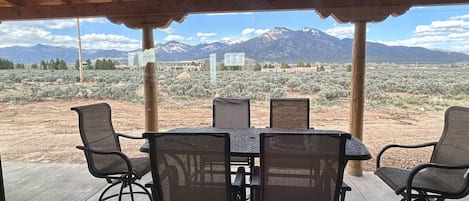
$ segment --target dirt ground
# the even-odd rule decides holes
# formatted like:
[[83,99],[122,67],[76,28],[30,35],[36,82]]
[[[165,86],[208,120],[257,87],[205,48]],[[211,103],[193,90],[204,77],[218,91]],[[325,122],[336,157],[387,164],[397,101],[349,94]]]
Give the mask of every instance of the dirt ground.
[[[77,99],[75,100],[54,100],[21,104],[5,103],[0,103],[0,150],[2,161],[41,163],[85,163],[83,155],[75,146],[82,144],[79,136],[77,114],[69,109],[70,107],[100,102],[106,102],[111,105],[113,122],[115,131],[139,136],[144,130],[144,109],[142,104],[110,100],[93,100]],[[395,143],[413,144],[434,141],[438,140],[443,126],[444,111],[423,111],[416,109],[380,108],[367,108],[365,112],[363,140],[372,154],[373,159],[363,162],[363,169],[372,172],[375,168],[375,159],[379,150],[386,144]],[[183,104],[176,104],[166,100],[159,109],[159,125],[160,131],[178,127],[202,127],[211,125],[211,108],[210,100],[203,100],[195,102],[187,102]],[[348,130],[348,119],[349,111],[347,107],[334,107],[320,108],[311,107],[311,125],[317,129],[335,129]],[[412,151],[401,150],[388,152],[382,160],[385,164],[409,168],[413,167],[416,163],[428,161],[431,149],[426,148]],[[267,101],[257,102],[251,102],[251,125],[258,127],[266,127],[269,122],[269,106]],[[139,155],[138,149],[143,141],[122,140],[123,151],[131,155]]]

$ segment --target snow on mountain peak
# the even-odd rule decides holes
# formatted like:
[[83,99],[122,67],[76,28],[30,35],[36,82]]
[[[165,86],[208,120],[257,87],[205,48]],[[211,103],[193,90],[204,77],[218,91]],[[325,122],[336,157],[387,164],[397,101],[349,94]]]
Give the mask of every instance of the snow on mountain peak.
[[279,37],[280,36],[285,33],[290,32],[292,31],[286,28],[280,27],[275,27],[275,28],[263,34],[262,36],[269,39],[273,40],[277,40]]
[[319,35],[319,31],[316,29],[308,27],[305,27],[299,30],[299,31],[308,33],[307,32],[313,33],[311,34],[313,35]]

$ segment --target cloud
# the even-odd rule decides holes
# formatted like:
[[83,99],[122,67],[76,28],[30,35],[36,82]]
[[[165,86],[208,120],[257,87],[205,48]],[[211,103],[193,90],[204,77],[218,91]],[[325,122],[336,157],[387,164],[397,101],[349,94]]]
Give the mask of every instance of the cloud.
[[419,35],[436,35],[447,34],[455,32],[461,32],[468,31],[469,29],[469,21],[459,20],[447,20],[445,21],[434,21],[429,25],[418,25],[415,29],[414,34]]
[[211,42],[213,41],[209,41],[208,38],[217,35],[216,33],[206,33],[198,32],[197,34],[197,38],[198,36],[202,42]]
[[211,37],[216,35],[216,33],[206,33],[198,32],[197,35],[197,37],[206,37],[204,38],[208,37]]
[[171,34],[175,32],[175,29],[174,29],[170,27],[163,29],[160,30],[168,34]]
[[103,34],[91,33],[93,34],[88,34],[84,35],[81,37],[82,41],[82,45],[83,49],[115,49],[119,50],[128,51],[137,49],[141,47],[141,41],[139,40],[130,38],[126,36],[121,35],[109,34]]
[[242,37],[248,37],[252,35],[252,34],[259,35],[260,35],[269,31],[269,29],[262,29],[248,28],[244,28],[246,29],[242,30],[241,35],[242,33]]
[[241,33],[243,36],[245,36],[255,32],[255,29],[253,28],[248,28],[244,29]]
[[77,42],[76,38],[71,36],[63,35],[54,35],[49,31],[43,28],[34,26],[24,26],[23,24],[5,23],[0,25],[0,47],[17,46],[30,46],[35,45],[41,43],[41,44],[67,46],[76,46]]
[[[33,26],[31,22],[25,23],[6,23],[0,24],[0,47],[19,46],[31,46],[39,44],[51,45],[52,46],[73,47],[77,47],[77,38],[68,35],[54,34],[41,24],[40,26]],[[94,33],[81,36],[82,40],[82,47],[85,49],[108,49],[129,50],[136,49],[141,47],[141,41],[120,35],[108,34],[101,34]],[[61,23],[55,23],[56,25]]]
[[167,41],[180,41],[184,40],[184,37],[180,35],[169,35],[165,37],[164,40]]
[[325,34],[326,33],[330,35],[334,36],[338,38],[353,38],[354,32],[354,25],[348,25],[346,26],[341,25],[325,30]]
[[457,16],[456,16],[449,18],[452,20],[462,20],[469,19],[469,14],[465,14],[467,15]]
[[389,45],[393,45],[412,46],[423,47],[431,49],[445,49],[451,51],[453,51],[469,53],[469,14],[465,15],[450,17],[450,18],[446,20],[438,20],[434,21],[429,24],[425,25],[419,25],[415,27],[412,38],[407,39],[403,40],[391,41],[376,41]]

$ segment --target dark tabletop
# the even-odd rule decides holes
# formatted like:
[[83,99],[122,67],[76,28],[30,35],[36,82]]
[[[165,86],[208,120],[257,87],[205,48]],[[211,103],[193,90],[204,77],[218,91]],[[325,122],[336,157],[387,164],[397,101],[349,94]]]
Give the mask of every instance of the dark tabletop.
[[[312,133],[346,133],[346,132],[335,130],[298,129],[265,128],[264,128],[221,128],[207,127],[203,128],[178,128],[167,131],[167,132],[188,133],[230,133],[231,149],[231,156],[259,156],[260,150],[260,140],[259,133],[297,133],[299,132],[304,133]],[[365,145],[356,137],[352,136],[351,139],[347,140],[346,147],[346,160],[366,160],[371,159],[371,154]],[[148,143],[145,143],[139,150],[143,152],[148,152]]]

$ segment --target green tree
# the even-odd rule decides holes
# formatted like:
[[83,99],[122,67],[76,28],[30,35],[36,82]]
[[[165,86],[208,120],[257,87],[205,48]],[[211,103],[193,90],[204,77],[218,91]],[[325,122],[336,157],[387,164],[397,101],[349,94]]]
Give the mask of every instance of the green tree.
[[77,59],[75,63],[74,68],[77,70],[79,70],[79,60]]
[[255,71],[261,71],[262,70],[262,66],[258,63],[256,63],[253,69]]
[[350,72],[351,72],[352,66],[353,65],[349,64],[346,66],[347,71]]
[[83,65],[84,68],[87,69],[94,69],[94,65],[93,67],[92,63],[90,59],[87,59]]
[[306,63],[305,67],[312,67],[310,63]]
[[39,68],[38,64],[35,63],[31,65],[31,68],[34,69],[38,69]]
[[0,69],[14,69],[14,64],[10,61],[6,59],[1,59],[0,57]]
[[18,63],[16,64],[15,65],[15,69],[25,69],[25,65],[23,64]]
[[40,65],[40,69],[43,70],[47,70],[48,66],[47,62],[43,60],[41,60]]
[[281,63],[281,64],[280,68],[284,69],[288,68],[292,68],[287,64],[285,63]]
[[305,67],[305,65],[303,61],[300,61],[297,65],[297,67]]
[[228,70],[228,68],[223,64],[225,63],[221,63],[219,69],[222,70]]

